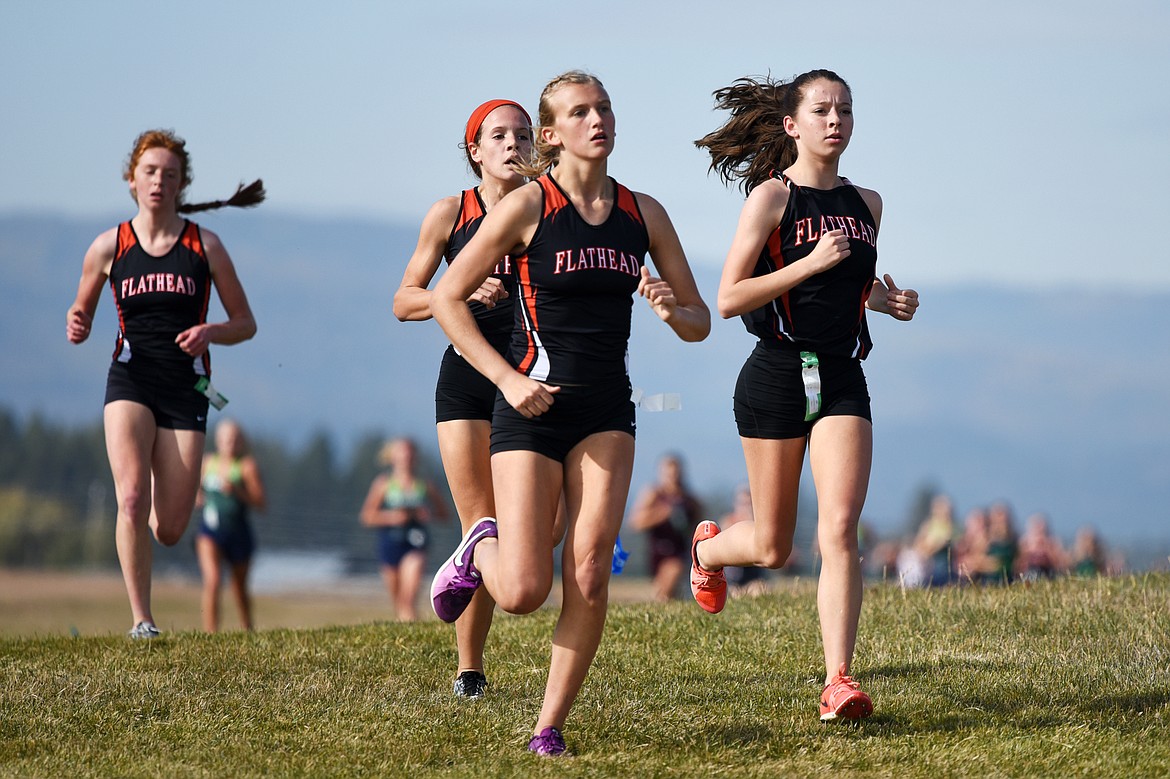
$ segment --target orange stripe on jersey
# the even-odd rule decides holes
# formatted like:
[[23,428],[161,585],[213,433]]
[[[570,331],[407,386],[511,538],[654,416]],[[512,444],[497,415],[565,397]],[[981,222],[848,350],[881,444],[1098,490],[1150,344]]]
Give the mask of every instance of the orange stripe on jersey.
[[[785,266],[783,254],[783,239],[778,228],[770,234],[767,244],[768,255],[774,258],[777,271]],[[790,290],[781,294],[778,301],[784,310],[784,319],[791,326],[792,318],[790,295]],[[783,328],[783,323],[777,321],[776,336],[780,335]]]
[[[125,315],[117,293],[116,284],[112,272],[109,280],[110,286],[114,299],[118,322],[118,331],[116,337],[115,346],[112,357],[116,360],[122,353],[124,346],[124,334],[126,330]],[[137,237],[129,221],[119,224],[117,232],[117,243],[113,262],[119,261],[137,242]]]
[[[518,294],[526,315],[525,319],[531,325],[525,329],[526,345],[525,353],[517,368],[522,373],[527,374],[538,357],[536,341],[533,332],[539,332],[534,286],[532,282],[528,253],[513,259],[513,267],[518,279]],[[545,175],[537,179],[542,189],[543,208],[542,220],[570,205],[569,201],[549,176]]]
[[129,221],[118,224],[118,230],[116,251],[114,257],[115,262],[125,255],[125,253],[137,243],[137,237]]
[[623,186],[618,185],[617,202],[618,207],[624,212],[628,214],[639,224],[643,224],[642,216],[635,197],[632,191]]
[[201,257],[205,257],[200,233],[198,227],[193,223],[188,220],[180,240],[181,244],[192,250]]
[[462,191],[460,210],[455,224],[452,233],[461,229],[468,223],[485,215],[485,211],[482,207],[474,189],[470,189]]
[[[124,347],[125,319],[123,310],[121,305],[118,301],[115,291],[115,307],[117,312],[118,326],[115,342],[115,346],[112,357],[115,361],[121,354]],[[113,292],[115,285],[111,281],[111,289]]]
[[569,202],[558,186],[552,180],[550,176],[546,175],[537,179],[543,190],[544,198],[544,206],[542,218],[547,217],[556,212],[568,206]]
[[519,372],[526,374],[533,364],[537,356],[536,342],[531,332],[539,331],[534,288],[532,284],[528,253],[513,259],[513,266],[518,277],[518,290],[521,305],[523,305],[528,319],[531,323],[531,328],[525,329],[526,345],[526,351],[517,368]]

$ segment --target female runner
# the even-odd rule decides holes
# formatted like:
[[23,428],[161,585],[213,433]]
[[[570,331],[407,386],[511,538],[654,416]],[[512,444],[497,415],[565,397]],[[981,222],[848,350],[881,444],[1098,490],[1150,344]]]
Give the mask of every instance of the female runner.
[[[182,200],[193,175],[185,142],[171,131],[153,130],[138,136],[123,173],[139,211],[134,218],[100,234],[86,251],[77,296],[67,313],[67,339],[76,344],[87,340],[102,289],[108,280],[118,312],[119,329],[107,383],[104,413],[106,442],[117,498],[116,544],[134,621],[130,637],[148,639],[160,636],[151,609],[151,535],[168,547],[180,540],[190,520],[200,480],[209,398],[195,387],[211,378],[209,344],[234,344],[252,338],[257,326],[233,264],[218,236],[179,215],[228,205],[246,207],[261,203],[265,195],[260,181],[240,189],[228,200],[186,206]],[[207,305],[213,285],[228,317],[224,322],[207,323]]]
[[917,292],[899,289],[888,274],[884,284],[875,278],[876,240],[883,206],[878,193],[856,187],[838,174],[838,164],[854,130],[850,87],[833,71],[815,70],[784,83],[743,79],[715,93],[717,107],[732,111],[726,125],[695,143],[710,152],[714,169],[726,183],[738,178],[748,194],[721,278],[717,306],[722,317],[741,316],[759,342],[740,373],[735,392],[735,416],[745,456],[755,520],[737,523],[722,533],[713,521],[699,524],[692,542],[692,591],[700,606],[712,613],[722,610],[727,595],[723,566],[782,567],[792,550],[800,476],[807,447],[817,494],[819,550],[823,559],[817,595],[826,673],[819,709],[823,721],[869,717],[873,704],[850,675],[862,599],[858,525],[868,485],[872,451],[870,401],[861,364],[872,346],[865,317],[866,308],[909,321],[918,306]]
[[[442,620],[456,620],[482,582],[498,605],[510,613],[529,613],[544,604],[553,584],[554,521],[563,489],[566,508],[566,533],[562,561],[562,610],[555,630],[545,697],[528,749],[543,756],[564,754],[563,726],[594,657],[603,632],[613,552],[629,489],[634,453],[635,418],[626,361],[634,292],[646,298],[652,310],[685,341],[701,341],[710,331],[710,319],[666,210],[649,196],[629,190],[608,176],[607,161],[614,145],[614,116],[609,96],[597,77],[574,70],[551,80],[541,94],[533,181],[503,199],[489,215],[459,260],[437,284],[431,304],[435,317],[467,361],[499,388],[492,425],[492,467],[498,519],[486,517],[471,528],[433,581],[432,602]],[[482,337],[466,302],[504,255],[512,256],[519,297],[510,351],[506,360]],[[653,277],[643,263],[648,251],[661,278]]]
[[232,593],[238,609],[242,626],[246,630],[253,630],[252,605],[248,581],[255,549],[255,542],[250,520],[252,510],[263,512],[266,507],[266,492],[259,468],[249,449],[246,437],[238,424],[230,419],[223,419],[216,426],[214,436],[216,451],[204,459],[199,497],[202,508],[199,532],[196,538],[196,553],[203,581],[201,602],[204,630],[216,633],[220,624],[220,598],[223,562],[227,564]]
[[[431,292],[427,289],[444,258],[451,264],[481,225],[485,215],[507,194],[528,181],[517,166],[532,161],[531,117],[519,104],[508,100],[490,100],[477,107],[468,118],[462,146],[472,171],[482,182],[477,186],[436,202],[424,218],[418,242],[394,298],[394,314],[401,322],[431,319]],[[449,345],[443,357],[435,394],[438,443],[453,500],[464,533],[483,516],[495,516],[489,449],[492,411],[497,389]],[[456,623],[458,666],[453,692],[459,697],[480,698],[486,690],[484,651],[495,605],[487,591],[477,594],[463,616]],[[512,304],[514,288],[510,257],[504,255],[481,285],[467,299],[481,333],[499,353],[506,352],[513,325]]]
[[417,620],[416,600],[425,564],[430,535],[427,526],[433,520],[446,521],[447,512],[434,484],[419,475],[416,468],[417,450],[413,440],[399,437],[385,443],[380,454],[381,464],[389,470],[374,477],[360,512],[361,524],[377,530],[381,576],[400,622],[409,622]]

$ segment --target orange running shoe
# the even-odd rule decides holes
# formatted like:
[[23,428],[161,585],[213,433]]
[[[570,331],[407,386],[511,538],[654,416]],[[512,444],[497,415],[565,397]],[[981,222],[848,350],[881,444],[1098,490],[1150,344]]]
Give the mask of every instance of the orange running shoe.
[[866,693],[860,690],[857,682],[845,673],[846,666],[842,665],[837,675],[823,689],[820,701],[820,719],[824,722],[839,720],[856,721],[870,716],[873,711],[872,700]]
[[699,524],[694,533],[691,547],[692,565],[690,581],[692,593],[697,603],[708,613],[719,613],[724,607],[727,595],[726,579],[723,570],[709,571],[699,566],[696,547],[699,542],[713,537],[721,532],[715,522],[705,521]]

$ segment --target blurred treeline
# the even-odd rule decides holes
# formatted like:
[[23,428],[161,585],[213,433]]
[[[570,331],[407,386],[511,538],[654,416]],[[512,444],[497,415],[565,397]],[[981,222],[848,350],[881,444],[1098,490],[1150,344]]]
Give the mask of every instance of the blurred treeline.
[[[116,502],[101,420],[82,427],[65,427],[34,414],[23,420],[9,410],[0,408],[0,566],[99,567],[117,566],[114,532]],[[247,436],[268,490],[268,511],[253,524],[262,547],[341,553],[351,567],[374,569],[371,533],[360,526],[357,512],[379,467],[378,453],[387,436],[380,433],[368,433],[342,457],[326,432],[313,434],[299,450],[277,441]],[[446,493],[446,483],[432,442],[418,442],[421,472]],[[168,556],[190,558],[187,538],[176,551],[155,549],[159,560],[165,563]],[[194,533],[198,520],[194,517],[187,535]],[[208,447],[213,445],[209,428]]]

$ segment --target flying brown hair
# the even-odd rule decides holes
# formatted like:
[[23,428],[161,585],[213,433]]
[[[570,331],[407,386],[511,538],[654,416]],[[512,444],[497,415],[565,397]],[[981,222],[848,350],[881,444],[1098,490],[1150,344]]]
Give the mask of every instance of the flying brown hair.
[[795,162],[797,154],[796,142],[784,130],[784,118],[795,114],[804,98],[804,90],[809,83],[822,79],[839,83],[849,89],[848,85],[837,73],[819,68],[800,75],[787,82],[774,80],[770,77],[744,77],[713,93],[716,109],[730,111],[731,115],[723,126],[694,142],[696,147],[707,150],[711,157],[710,171],[715,171],[723,182],[729,185],[737,180],[745,194],[770,177],[773,171],[783,171]]

